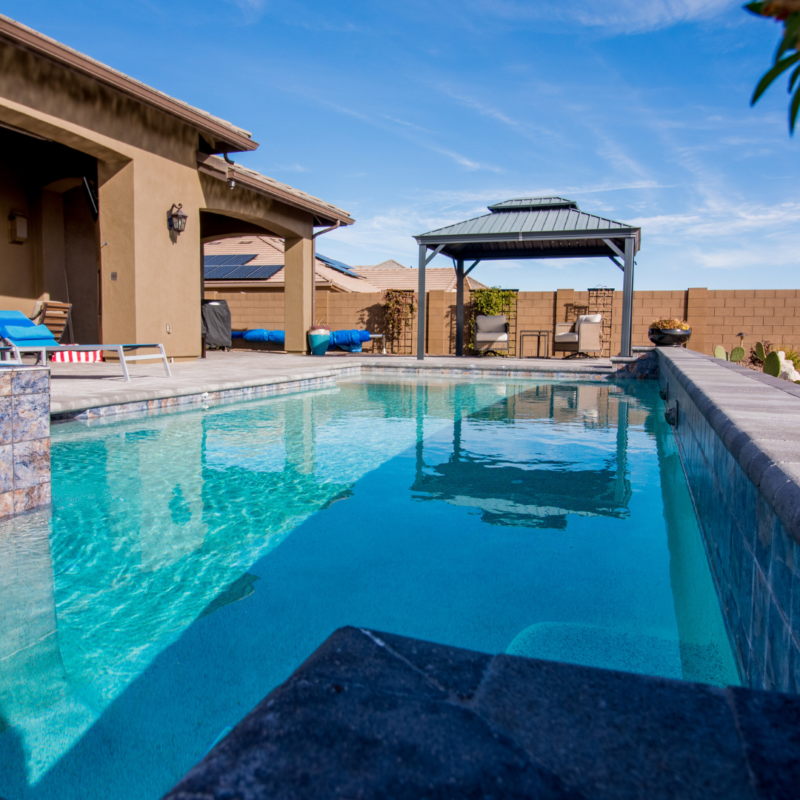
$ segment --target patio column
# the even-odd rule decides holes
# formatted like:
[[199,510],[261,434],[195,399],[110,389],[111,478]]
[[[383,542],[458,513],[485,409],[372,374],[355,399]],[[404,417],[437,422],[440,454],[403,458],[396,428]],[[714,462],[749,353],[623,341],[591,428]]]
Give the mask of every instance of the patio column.
[[424,360],[425,352],[426,316],[425,275],[426,261],[426,255],[427,249],[425,245],[419,245],[419,271],[418,294],[418,327],[417,360]]
[[464,324],[464,262],[462,258],[457,261],[456,278],[457,278],[456,289],[457,311],[456,324],[456,356],[463,356]]
[[284,278],[285,282],[284,301],[285,348],[288,353],[297,354],[308,354],[307,333],[312,324],[314,281],[314,250],[312,238],[290,238],[285,238]]
[[623,308],[620,357],[631,357],[632,351],[632,316],[634,273],[634,249],[635,243],[634,238],[629,236],[624,239],[624,268],[623,291]]
[[135,234],[137,219],[134,189],[134,162],[109,162],[98,161],[99,209],[99,239],[109,244],[100,249],[100,300],[98,332],[100,343],[137,342],[137,238]]

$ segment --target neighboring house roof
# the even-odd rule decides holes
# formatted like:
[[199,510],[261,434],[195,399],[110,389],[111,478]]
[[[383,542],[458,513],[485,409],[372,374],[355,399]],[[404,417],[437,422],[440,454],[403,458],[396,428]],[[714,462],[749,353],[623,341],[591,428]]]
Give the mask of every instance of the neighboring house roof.
[[[209,263],[206,267],[205,283],[208,288],[218,287],[255,286],[282,287],[284,283],[283,265],[284,261],[284,241],[277,237],[251,235],[207,242],[204,246],[204,256]],[[354,272],[341,262],[320,255],[316,258],[316,286],[328,286],[343,292],[377,293],[381,290]],[[220,256],[241,257],[225,264],[217,264]],[[221,277],[224,267],[230,268],[227,277]]]
[[[208,288],[236,287],[245,284],[251,288],[255,286],[282,287],[284,283],[283,267],[284,261],[284,241],[277,237],[250,235],[207,242],[204,246],[205,268],[205,283]],[[316,261],[316,286],[328,285],[340,291],[359,293],[378,293],[387,289],[414,290],[418,289],[418,269],[405,267],[392,259],[375,266],[352,267],[318,253]],[[456,291],[455,269],[450,268],[427,268],[426,273],[426,289],[436,291]],[[488,287],[468,275],[466,279],[469,291]]]
[[89,77],[143,103],[179,119],[205,133],[217,152],[251,151],[257,148],[258,144],[252,140],[250,132],[159,91],[26,26],[4,15],[0,15],[0,38],[74,71]]
[[336,224],[351,225],[354,221],[348,212],[307,193],[237,164],[230,164],[222,158],[197,152],[197,166],[199,171],[221,180],[234,180],[237,185],[310,212],[323,224]]
[[[406,267],[393,260],[389,260],[375,266],[359,266],[353,268],[371,283],[381,289],[417,290],[419,278],[419,269]],[[426,291],[456,291],[456,274],[454,268],[432,268],[428,267],[425,271]],[[470,290],[487,288],[484,284],[467,275],[465,282]]]

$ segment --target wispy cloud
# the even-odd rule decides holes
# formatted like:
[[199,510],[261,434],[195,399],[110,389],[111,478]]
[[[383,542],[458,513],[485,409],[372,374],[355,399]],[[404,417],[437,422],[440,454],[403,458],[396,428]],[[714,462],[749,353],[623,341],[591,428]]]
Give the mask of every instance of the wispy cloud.
[[262,15],[266,9],[269,0],[225,0],[226,3],[235,7],[242,11],[244,19],[248,24],[256,22]]
[[533,2],[526,0],[473,0],[473,5],[488,15],[508,20],[531,21],[546,19],[598,28],[613,29],[615,33],[635,33],[657,29],[697,19],[707,19],[740,4],[738,0],[614,0],[576,0],[566,4],[559,0],[540,0]]
[[541,142],[541,134],[553,135],[552,131],[542,126],[518,120],[504,112],[476,98],[444,84],[439,84],[436,89],[465,107],[477,111],[479,115],[492,119],[520,134],[527,138]]
[[766,231],[778,229],[794,229],[800,221],[800,203],[787,202],[773,206],[729,203],[718,201],[715,206],[708,206],[693,213],[659,215],[632,220],[631,224],[640,226],[651,235],[670,238],[677,236],[707,239],[729,237],[752,231]]
[[290,164],[286,165],[281,165],[265,169],[266,174],[286,172],[305,173],[311,171],[307,168],[299,164]]
[[[429,132],[413,123],[404,122],[388,115],[372,112],[365,112],[338,104],[326,98],[321,98],[311,93],[295,91],[295,94],[303,94],[310,101],[321,107],[343,115],[352,117],[368,125],[391,133],[426,149],[444,156],[452,160],[469,171],[483,170],[498,173],[504,173],[504,169],[498,166],[480,161],[434,142],[420,134]],[[397,127],[398,121],[402,127]]]

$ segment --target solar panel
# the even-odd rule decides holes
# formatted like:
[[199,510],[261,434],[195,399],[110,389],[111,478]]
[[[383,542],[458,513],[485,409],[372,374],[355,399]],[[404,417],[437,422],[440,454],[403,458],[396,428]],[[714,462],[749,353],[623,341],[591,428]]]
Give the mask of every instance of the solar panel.
[[208,255],[204,256],[204,267],[213,267],[226,265],[231,266],[240,266],[247,263],[256,257],[256,254],[233,254],[224,254],[220,255]]
[[350,266],[342,262],[327,257],[317,253],[316,257],[327,266],[349,276],[358,278],[360,276],[355,273]]
[[204,270],[204,276],[205,280],[266,280],[278,272],[283,269],[283,265],[226,265],[216,266],[206,266]]

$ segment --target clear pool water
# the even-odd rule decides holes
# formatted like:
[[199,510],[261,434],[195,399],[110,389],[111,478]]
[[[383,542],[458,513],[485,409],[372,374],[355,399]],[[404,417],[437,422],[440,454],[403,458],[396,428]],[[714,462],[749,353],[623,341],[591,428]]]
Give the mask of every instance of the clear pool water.
[[654,382],[625,384],[382,381],[357,379],[326,391],[135,419],[53,427],[54,508],[0,524],[0,794],[5,800],[125,798],[147,800],[159,798],[239,719],[297,667],[335,628],[349,623],[489,652],[506,652],[721,684],[739,682],[681,467]]

